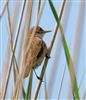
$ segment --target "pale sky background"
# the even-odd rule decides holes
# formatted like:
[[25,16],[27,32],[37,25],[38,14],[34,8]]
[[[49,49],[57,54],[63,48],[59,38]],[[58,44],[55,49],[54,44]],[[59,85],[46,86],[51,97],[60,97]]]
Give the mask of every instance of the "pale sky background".
[[[75,67],[77,72],[76,71],[77,82],[79,86],[81,79],[83,75],[84,72],[85,74],[85,75],[84,75],[80,89],[80,96],[82,96],[86,89],[86,71],[86,33],[86,12],[85,14],[86,6],[86,2],[83,0],[82,3],[82,11],[84,12],[81,12],[82,19],[81,24],[81,29],[80,33],[76,33],[77,23],[79,17],[81,17],[77,15],[79,15],[79,11],[81,2],[74,0],[71,2],[67,2],[67,5],[66,3],[62,19],[61,21],[65,35],[65,36],[72,59],[74,57],[73,54],[74,54],[73,51],[74,43],[75,39],[75,35],[78,34],[80,34],[76,36],[80,36],[79,47],[77,53],[78,51],[78,56],[77,63]],[[61,46],[58,58],[56,58],[57,60],[58,62],[55,63],[54,59],[55,59],[55,56],[58,56],[54,53],[56,53],[56,49],[59,41],[60,35],[60,33],[59,30],[51,53],[51,57],[48,63],[48,66],[46,70],[46,81],[47,89],[48,89],[50,94],[49,97],[52,98],[57,98],[57,89],[59,92],[60,83],[61,85],[61,80],[65,64],[66,61],[65,56],[64,50],[62,44],[61,45]],[[5,53],[4,53],[6,50],[8,39],[8,31],[7,16],[7,12],[6,10],[3,16],[0,20],[0,57],[0,81],[3,74],[2,69],[5,57]],[[47,1],[46,2],[41,19],[39,25],[44,29],[48,29],[52,31],[51,33],[47,34],[43,37],[46,43],[48,47],[49,45],[53,35],[54,29],[56,22],[52,13],[49,5]],[[60,96],[60,98],[67,98],[69,94],[70,82],[70,76],[67,64],[66,62],[66,69],[63,84]],[[49,83],[50,76],[52,68],[52,67],[56,67],[54,66],[53,65],[54,62],[57,68],[55,73],[53,73],[53,77],[55,81],[51,82],[54,84],[52,88],[52,92],[53,91],[51,94],[51,89],[48,87]],[[33,7],[34,5],[33,12],[32,21],[31,26],[33,26],[37,8],[37,0],[33,0],[35,1]],[[57,11],[58,12],[59,12],[61,5],[61,1],[59,0],[53,0],[54,5]],[[9,7],[10,7],[10,16],[14,16],[16,17],[13,12],[14,2],[11,0]],[[44,97],[44,83],[43,83],[40,90],[41,90],[39,94],[39,98]],[[34,82],[33,86],[32,97],[34,93],[35,84],[38,82],[36,81],[38,81],[34,73],[33,84]],[[10,90],[12,83],[12,78],[9,83],[8,91],[7,95],[8,99],[10,95]],[[40,66],[36,71],[38,76],[40,75],[40,73],[42,66]],[[3,7],[3,2],[0,1],[0,11]],[[20,7],[21,10],[21,6],[22,2],[21,1],[19,5]],[[20,30],[20,38],[22,34]],[[18,48],[16,51],[16,53],[18,52]],[[26,81],[26,85],[27,83],[29,81]],[[18,44],[17,47],[19,44],[18,42]],[[15,55],[17,56],[17,54]],[[1,74],[2,72],[2,76]],[[1,85],[1,81],[0,83]],[[44,79],[45,81],[45,78]]]

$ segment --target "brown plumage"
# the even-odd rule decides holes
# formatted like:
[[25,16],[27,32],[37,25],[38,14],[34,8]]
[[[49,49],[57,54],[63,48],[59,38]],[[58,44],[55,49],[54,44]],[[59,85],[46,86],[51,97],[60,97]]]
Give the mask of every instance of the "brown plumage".
[[[26,53],[25,60],[25,64],[26,68],[25,72],[24,77],[27,77],[29,75],[30,69],[34,67],[35,68],[37,68],[42,62],[47,53],[48,52],[47,47],[44,41],[43,42],[43,37],[44,33],[51,32],[49,31],[45,31],[40,27],[38,26],[36,30],[36,32],[31,44],[31,46],[29,52]],[[30,36],[31,38],[31,34],[34,28],[34,27],[28,32],[28,36],[27,39],[28,37],[27,47],[28,47]]]

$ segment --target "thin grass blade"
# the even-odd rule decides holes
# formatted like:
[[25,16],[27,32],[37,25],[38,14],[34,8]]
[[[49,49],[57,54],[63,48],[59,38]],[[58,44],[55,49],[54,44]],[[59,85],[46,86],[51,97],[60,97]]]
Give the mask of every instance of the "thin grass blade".
[[33,70],[31,70],[30,77],[28,83],[27,92],[25,98],[25,100],[29,100],[28,99],[30,100],[31,98],[32,85],[33,74]]
[[61,25],[60,22],[58,15],[55,9],[51,0],[48,0],[50,5],[50,7],[54,16],[57,23],[59,27],[61,33],[62,41],[65,53],[67,62],[68,64],[68,66],[70,73],[72,84],[73,91],[75,98],[79,100],[80,99],[79,94],[78,87],[75,75],[74,68],[71,56],[68,48],[66,40],[64,36],[63,30]]

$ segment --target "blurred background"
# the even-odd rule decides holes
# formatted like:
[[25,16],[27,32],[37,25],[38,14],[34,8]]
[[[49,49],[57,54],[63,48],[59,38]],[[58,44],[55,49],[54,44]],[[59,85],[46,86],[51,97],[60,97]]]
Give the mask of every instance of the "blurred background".
[[[61,22],[69,50],[74,64],[76,78],[79,89],[79,93],[81,98],[86,98],[86,1],[84,0],[66,0],[66,1],[62,15],[62,17]],[[64,50],[61,40],[61,35],[59,29],[50,55],[51,58],[49,59],[45,74],[43,79],[44,81],[41,85],[40,91],[39,92],[38,99],[45,99],[45,94],[46,96],[45,90],[46,88],[48,98],[51,99],[72,99],[73,97],[72,92],[70,75],[68,67]],[[5,77],[6,77],[9,66],[12,53],[12,51],[10,48],[10,44],[14,45],[14,43],[16,39],[16,34],[21,14],[22,5],[24,4],[23,0],[14,0],[16,1],[10,0],[0,0],[0,90],[2,90],[4,85],[3,85]],[[46,30],[51,30],[52,32],[45,35],[44,38],[45,43],[46,41],[47,47],[49,47],[53,36],[56,24],[56,22],[53,15],[48,2],[49,1],[45,0],[45,4],[40,18],[39,26]],[[26,18],[28,4],[30,7],[31,1],[27,0],[26,1],[24,11],[22,17],[18,39],[15,51],[15,55],[17,63],[19,68],[21,67],[20,64],[21,50],[23,41],[24,33],[25,33],[28,22]],[[8,85],[6,94],[6,98],[10,98],[12,94],[12,92],[14,81],[14,76],[13,69],[11,67],[11,71]],[[37,12],[38,4],[39,0],[33,0],[32,11],[31,19],[30,28],[35,25],[35,21]],[[34,73],[33,74],[32,94],[31,98],[33,98],[35,92],[36,85],[38,82],[38,80]],[[61,0],[53,0],[53,3],[59,15],[62,3],[62,1]],[[36,69],[36,72],[39,77],[41,72],[41,71],[43,63],[42,62],[41,66]],[[29,77],[26,79],[24,79],[24,86],[25,90],[27,89],[28,81]],[[11,34],[9,34],[10,28],[11,26]],[[10,27],[9,24],[9,18],[10,20]],[[44,0],[42,0],[41,3],[42,4]],[[13,64],[12,63],[12,67],[13,67]],[[11,36],[11,41],[10,39]]]

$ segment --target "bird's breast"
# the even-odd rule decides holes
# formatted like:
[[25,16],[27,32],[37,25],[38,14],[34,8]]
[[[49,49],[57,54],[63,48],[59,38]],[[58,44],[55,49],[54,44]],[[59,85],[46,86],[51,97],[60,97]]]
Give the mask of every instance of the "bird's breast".
[[47,47],[45,43],[41,38],[37,37],[35,37],[33,42],[34,42],[36,43],[32,43],[35,45],[31,48],[33,48],[33,53],[34,51],[33,56],[35,59],[34,63],[35,61],[34,66],[36,69],[42,62],[45,56],[47,51]]

